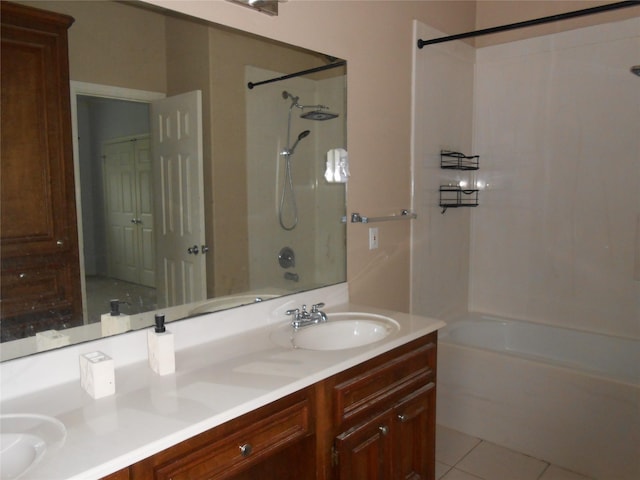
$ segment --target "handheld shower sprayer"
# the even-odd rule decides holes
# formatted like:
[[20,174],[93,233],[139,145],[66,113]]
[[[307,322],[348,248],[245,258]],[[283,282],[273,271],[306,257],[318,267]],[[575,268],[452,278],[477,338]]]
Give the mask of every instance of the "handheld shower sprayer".
[[310,134],[310,130],[305,130],[299,134],[294,144],[288,149],[285,152],[286,155],[293,155],[294,152],[299,142]]

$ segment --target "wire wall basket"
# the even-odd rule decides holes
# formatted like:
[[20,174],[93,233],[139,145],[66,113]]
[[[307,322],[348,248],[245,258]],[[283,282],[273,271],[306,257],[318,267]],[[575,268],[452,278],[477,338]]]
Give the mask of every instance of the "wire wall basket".
[[442,150],[441,153],[441,168],[444,169],[467,170],[479,170],[479,155],[469,156],[459,152],[449,151]]

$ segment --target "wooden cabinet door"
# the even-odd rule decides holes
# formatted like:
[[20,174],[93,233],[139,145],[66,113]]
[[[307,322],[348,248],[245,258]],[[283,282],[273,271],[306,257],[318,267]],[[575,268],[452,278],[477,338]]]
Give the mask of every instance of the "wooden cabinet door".
[[82,316],[73,161],[72,155],[67,46],[67,30],[74,20],[70,17],[2,1],[1,6],[1,115],[0,238],[2,274],[1,295],[2,341],[31,335],[40,330],[69,327],[82,322]]
[[390,458],[392,445],[390,432],[391,426],[391,412],[387,411],[343,433],[336,438],[334,449],[334,457],[336,465],[336,479],[343,480],[381,480],[391,478],[391,465]]
[[393,447],[392,464],[393,478],[399,480],[434,480],[435,468],[435,423],[434,419],[435,397],[435,383],[431,382],[402,399],[394,408],[393,413],[392,435]]

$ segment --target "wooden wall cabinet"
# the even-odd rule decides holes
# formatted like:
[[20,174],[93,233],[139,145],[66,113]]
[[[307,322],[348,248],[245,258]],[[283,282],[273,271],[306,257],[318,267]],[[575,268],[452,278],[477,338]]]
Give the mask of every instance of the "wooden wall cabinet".
[[67,30],[74,20],[70,17],[3,1],[1,5],[1,106],[0,246],[1,252],[0,309],[2,341],[33,335],[38,331],[82,324],[82,309],[72,146],[67,43]]
[[437,333],[434,332],[284,398],[174,446],[109,477],[104,480],[195,480],[199,479],[222,480],[312,480],[358,480],[435,479],[435,402]]

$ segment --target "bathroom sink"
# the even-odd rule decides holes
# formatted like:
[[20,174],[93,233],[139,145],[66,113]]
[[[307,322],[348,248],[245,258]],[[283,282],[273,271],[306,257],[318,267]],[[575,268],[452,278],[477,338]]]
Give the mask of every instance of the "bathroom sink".
[[40,415],[24,414],[6,414],[0,416],[0,479],[4,480],[11,479],[18,479],[46,456],[57,449],[63,444],[66,437],[66,428],[61,422],[54,418]]
[[353,312],[327,314],[328,318],[326,322],[295,329],[289,324],[280,327],[271,334],[272,341],[281,346],[291,347],[310,350],[339,350],[359,347],[378,342],[399,329],[398,322],[388,317],[376,314]]

